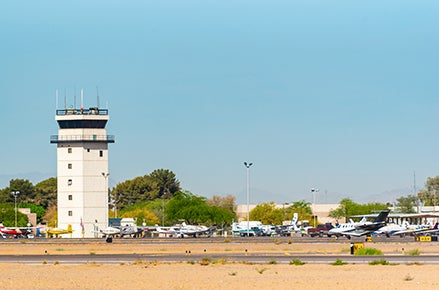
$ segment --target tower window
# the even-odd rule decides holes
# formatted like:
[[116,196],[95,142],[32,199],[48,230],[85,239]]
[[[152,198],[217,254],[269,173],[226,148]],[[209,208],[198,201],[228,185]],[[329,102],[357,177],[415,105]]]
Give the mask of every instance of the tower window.
[[68,195],[68,200],[72,200],[72,195]]
[[68,216],[73,216],[73,212],[72,211],[68,211]]
[[72,164],[68,164],[68,169],[72,169]]
[[90,149],[88,147],[87,150],[88,154],[90,151]]
[[72,179],[68,179],[68,185],[71,186],[72,184]]
[[100,150],[99,155],[101,157],[103,157],[103,152],[104,151]]
[[68,149],[68,153],[72,153],[72,148],[70,146]]

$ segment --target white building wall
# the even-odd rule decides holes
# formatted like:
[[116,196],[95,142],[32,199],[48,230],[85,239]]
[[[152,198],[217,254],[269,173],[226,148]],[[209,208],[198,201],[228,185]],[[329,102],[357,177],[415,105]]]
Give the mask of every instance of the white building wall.
[[[58,165],[58,227],[66,229],[71,223],[73,231],[72,237],[95,237],[96,233],[94,231],[96,227],[103,228],[108,227],[108,176],[105,176],[101,173],[108,174],[108,144],[105,142],[60,142],[57,147]],[[91,139],[86,136],[106,136],[106,129],[59,129],[59,139],[66,138],[77,138],[71,136],[82,136],[86,139]],[[60,118],[76,118],[79,116],[57,116],[57,120]],[[88,118],[101,118],[109,116],[85,116]],[[82,229],[81,222],[84,228],[84,234]]]

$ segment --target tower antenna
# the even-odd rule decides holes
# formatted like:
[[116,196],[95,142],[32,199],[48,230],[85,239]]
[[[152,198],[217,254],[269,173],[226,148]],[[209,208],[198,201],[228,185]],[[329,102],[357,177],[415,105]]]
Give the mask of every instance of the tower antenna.
[[96,86],[97,96],[97,108],[101,107],[100,106],[99,95],[98,86]]
[[74,109],[76,109],[76,86],[74,86]]
[[56,107],[57,111],[59,107],[58,92],[58,89],[56,89]]

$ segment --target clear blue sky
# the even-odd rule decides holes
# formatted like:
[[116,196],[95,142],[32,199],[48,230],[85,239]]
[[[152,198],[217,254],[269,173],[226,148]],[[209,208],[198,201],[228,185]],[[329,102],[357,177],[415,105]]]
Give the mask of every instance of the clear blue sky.
[[108,105],[110,116],[107,132],[116,136],[116,144],[110,144],[110,186],[163,167],[174,171],[183,188],[202,196],[234,194],[240,204],[246,201],[246,173],[243,161],[254,162],[250,175],[250,203],[266,201],[287,202],[301,200],[312,201],[310,188],[320,188],[316,202],[337,202],[345,196],[358,202],[375,201],[393,201],[396,197],[413,193],[414,171],[418,188],[422,187],[427,177],[439,175],[438,93],[439,59],[439,1],[330,1],[326,0],[280,1],[235,0],[207,1],[84,1],[4,1],[0,11],[0,93],[1,97],[0,188],[7,186],[10,178],[26,178],[36,183],[56,174],[56,146],[49,143],[49,136],[57,134],[55,90],[66,91],[69,105],[73,103],[74,90],[85,89],[85,106],[95,106],[97,85],[102,106]]

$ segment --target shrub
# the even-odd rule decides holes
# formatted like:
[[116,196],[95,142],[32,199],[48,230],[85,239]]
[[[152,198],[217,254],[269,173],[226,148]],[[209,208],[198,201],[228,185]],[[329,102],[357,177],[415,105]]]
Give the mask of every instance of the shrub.
[[205,266],[209,265],[211,263],[211,259],[207,257],[204,257],[199,263],[200,265]]
[[299,259],[294,259],[290,261],[290,265],[302,265],[307,264]]
[[389,265],[389,262],[383,259],[379,259],[381,260],[374,260],[369,262],[369,265]]
[[410,251],[406,254],[408,255],[413,256],[419,256],[421,252],[420,251],[419,249],[414,249]]
[[359,255],[376,256],[382,256],[383,254],[381,250],[373,248],[360,248],[353,254],[355,255]]
[[331,264],[332,265],[337,266],[342,265],[346,265],[347,263],[342,261],[342,260],[338,258],[336,261]]

